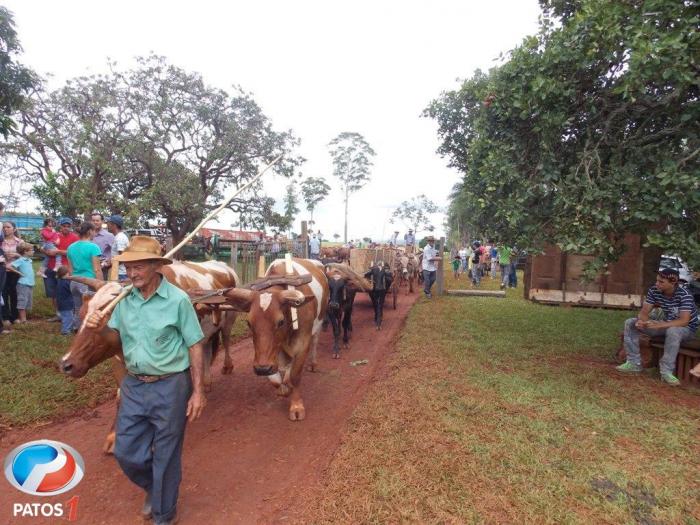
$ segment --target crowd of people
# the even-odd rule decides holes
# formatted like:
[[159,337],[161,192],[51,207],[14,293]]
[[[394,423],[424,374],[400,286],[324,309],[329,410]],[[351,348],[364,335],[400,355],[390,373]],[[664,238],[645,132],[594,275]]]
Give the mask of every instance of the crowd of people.
[[502,243],[498,244],[491,240],[483,243],[477,240],[470,245],[465,243],[460,247],[454,246],[451,251],[453,277],[457,279],[466,274],[474,287],[479,287],[483,278],[500,279],[500,285],[501,289],[517,287],[517,274],[516,270],[517,252],[515,248]]
[[[128,278],[123,264],[112,268],[112,257],[125,251],[129,241],[123,230],[124,220],[119,214],[105,218],[101,212],[93,212],[89,221],[79,222],[67,217],[46,218],[40,231],[41,244],[36,247],[22,239],[14,222],[3,221],[0,236],[0,288],[2,292],[0,315],[0,334],[6,335],[12,332],[12,325],[27,322],[32,306],[33,291],[38,277],[42,279],[46,296],[52,300],[56,314],[47,321],[61,322],[61,334],[69,335],[77,331],[79,324],[78,312],[82,304],[82,296],[88,292],[87,285],[66,279],[59,279],[59,274],[107,281],[113,271],[113,278],[123,281]],[[38,271],[34,271],[32,261],[36,248],[43,256]]]

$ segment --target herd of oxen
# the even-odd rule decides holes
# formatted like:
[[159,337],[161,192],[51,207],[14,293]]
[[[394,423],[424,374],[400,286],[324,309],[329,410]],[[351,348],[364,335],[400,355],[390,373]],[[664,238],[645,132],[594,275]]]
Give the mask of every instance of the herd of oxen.
[[[307,360],[309,370],[314,371],[317,366],[316,350],[321,329],[328,323],[334,328],[333,358],[339,357],[340,335],[342,327],[343,344],[347,347],[352,329],[352,311],[355,294],[362,292],[373,293],[373,283],[348,266],[349,254],[335,251],[332,259],[277,259],[270,264],[264,276],[246,286],[242,286],[234,270],[223,262],[213,261],[199,263],[177,261],[162,267],[162,274],[168,281],[189,293],[205,335],[205,388],[210,390],[212,381],[211,365],[220,349],[224,353],[222,373],[229,374],[233,372],[231,331],[239,313],[243,312],[253,340],[255,374],[267,377],[276,388],[278,395],[289,397],[289,418],[294,421],[304,420],[305,409],[300,390],[301,375]],[[84,321],[66,353],[60,360],[59,367],[63,373],[74,378],[82,377],[93,367],[111,357],[115,379],[119,385],[126,373],[120,344],[101,336],[103,327],[89,328]],[[65,277],[87,285],[95,292],[84,295],[81,316],[83,320],[93,311],[104,309],[122,290],[123,284],[73,276]],[[413,292],[415,281],[419,279],[420,255],[399,253],[395,258],[394,281],[396,286],[406,285],[407,293]],[[113,450],[115,434],[112,428],[104,446],[105,453]],[[382,265],[374,261],[373,266]]]

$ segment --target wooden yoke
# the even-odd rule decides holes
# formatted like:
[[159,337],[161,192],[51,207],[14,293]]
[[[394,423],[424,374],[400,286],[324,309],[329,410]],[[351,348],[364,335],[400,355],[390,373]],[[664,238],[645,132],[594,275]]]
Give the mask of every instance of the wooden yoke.
[[[285,253],[285,271],[288,277],[293,277],[292,253]],[[291,307],[290,309],[292,322],[292,326],[294,330],[298,330],[299,326],[298,319],[298,313],[296,307]],[[289,290],[295,290],[295,287],[292,285],[288,285],[287,288]]]

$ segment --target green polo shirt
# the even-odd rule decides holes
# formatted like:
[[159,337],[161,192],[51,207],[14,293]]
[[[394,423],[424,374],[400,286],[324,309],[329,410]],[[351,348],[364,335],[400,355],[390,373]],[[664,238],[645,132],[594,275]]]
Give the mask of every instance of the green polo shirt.
[[512,253],[512,249],[506,246],[502,246],[497,249],[498,257],[498,262],[503,265],[508,265],[511,263]]
[[189,367],[189,347],[202,340],[204,336],[193,307],[186,293],[168,282],[165,278],[161,278],[161,282],[153,295],[145,301],[139,290],[134,288],[116,307],[107,325],[119,332],[126,366],[129,371],[136,374],[159,375],[183,371]]

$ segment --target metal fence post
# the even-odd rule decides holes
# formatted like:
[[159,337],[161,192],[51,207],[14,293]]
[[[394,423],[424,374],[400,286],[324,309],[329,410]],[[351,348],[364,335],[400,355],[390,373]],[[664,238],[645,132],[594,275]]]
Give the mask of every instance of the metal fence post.
[[230,246],[230,264],[234,271],[238,272],[237,268],[238,264],[238,244],[237,242],[233,242]]

